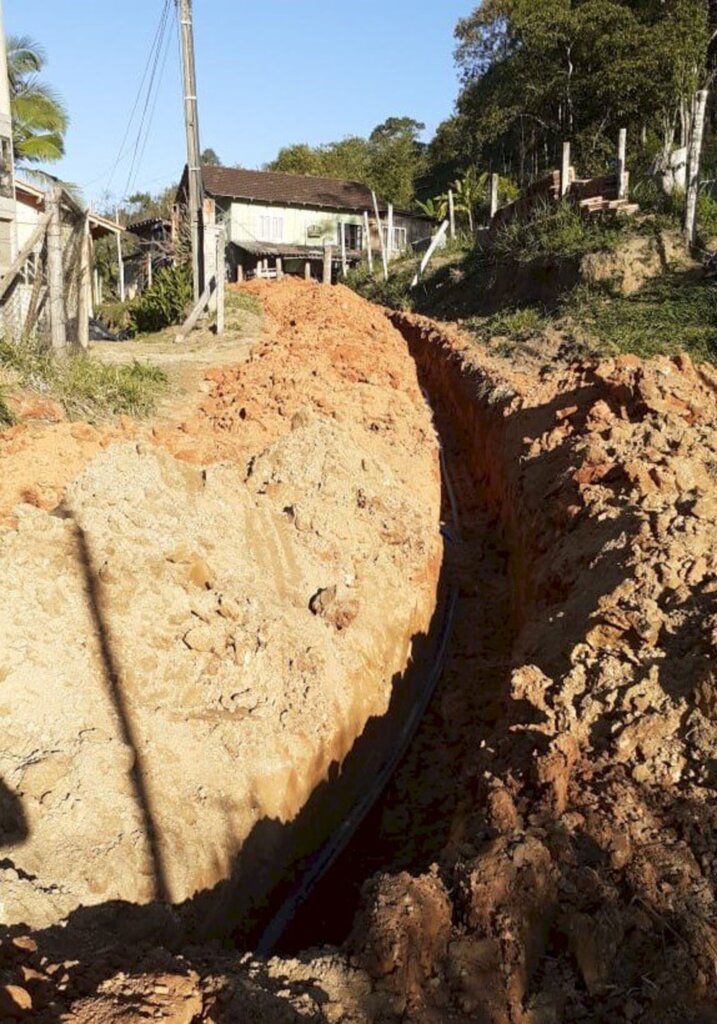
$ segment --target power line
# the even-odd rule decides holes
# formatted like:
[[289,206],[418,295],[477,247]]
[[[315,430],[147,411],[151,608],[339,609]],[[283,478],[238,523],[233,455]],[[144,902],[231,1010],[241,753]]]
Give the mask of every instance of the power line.
[[127,123],[126,128],[115,159],[109,170],[109,177],[107,171],[103,171],[100,175],[83,184],[85,188],[107,177],[106,191],[109,191],[115,174],[120,163],[130,155],[131,147],[126,149],[136,114],[140,103],[150,70],[156,58],[157,46],[166,23],[167,9],[172,0],[165,0],[157,28],[154,34],[143,72]]
[[141,141],[151,101],[158,70],[165,42],[165,37],[172,0],[165,0],[160,21],[160,26],[157,33],[150,75],[139,125],[135,141],[133,155],[125,189],[125,197],[129,196],[129,190],[132,178],[136,171],[137,160]]
[[[164,44],[164,52],[162,57],[151,107],[147,121],[144,137],[136,163],[132,184],[126,189],[126,196],[130,195],[136,187],[137,180],[151,132],[165,70],[170,49],[170,45],[172,36],[172,31],[166,33],[166,40]],[[171,4],[171,0],[167,2]]]

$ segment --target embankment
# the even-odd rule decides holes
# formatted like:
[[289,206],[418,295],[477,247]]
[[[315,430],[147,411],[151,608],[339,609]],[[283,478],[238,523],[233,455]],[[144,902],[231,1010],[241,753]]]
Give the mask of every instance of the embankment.
[[439,413],[463,434],[465,459],[502,531],[509,556],[514,641],[499,711],[490,726],[476,722],[477,750],[447,834],[460,839],[447,844],[434,870],[423,875],[383,872],[371,881],[350,942],[355,958],[389,997],[394,1011],[419,1020],[453,1008],[473,1019],[516,1021],[592,1019],[671,1020],[714,1009],[717,932],[714,823],[717,657],[717,374],[682,357],[645,362],[627,357],[525,377],[488,358],[480,349],[420,318],[396,314],[393,319],[408,341],[423,383]]

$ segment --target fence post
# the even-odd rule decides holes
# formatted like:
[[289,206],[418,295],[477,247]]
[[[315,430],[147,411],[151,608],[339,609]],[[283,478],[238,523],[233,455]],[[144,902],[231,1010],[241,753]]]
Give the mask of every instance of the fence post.
[[67,341],[64,299],[62,224],[61,219],[61,189],[56,188],[47,199],[50,216],[47,233],[47,246],[49,306],[51,329],[51,342],[54,350],[61,351],[66,348]]
[[499,175],[496,173],[492,173],[490,177],[490,203],[489,212],[490,220],[492,221],[496,214],[498,209],[498,197]]
[[388,281],[388,261],[386,251],[386,245],[387,239],[384,240],[382,223],[381,222],[376,193],[372,189],[372,196],[375,216],[379,238],[384,277],[384,281]]
[[216,300],[217,304],[216,321],[216,332],[219,336],[224,333],[225,325],[225,288],[226,278],[225,255],[225,230],[223,225],[219,225],[216,229],[216,253],[215,257],[216,267]]
[[[121,233],[117,232],[117,243],[118,275],[119,297],[121,302],[124,303],[126,298],[125,289],[124,264],[123,258]],[[117,206],[115,212],[115,218],[118,225],[120,222],[119,208]]]
[[364,224],[365,240],[368,266],[370,274],[373,275],[373,256],[371,243],[370,228],[369,213],[365,209],[364,214]]
[[78,291],[78,306],[77,339],[79,346],[87,350],[89,344],[89,323],[91,304],[90,248],[90,225],[89,212],[84,215],[81,227],[80,261]]
[[[215,230],[216,220],[216,202],[210,197],[205,197],[203,205],[203,250],[201,256],[204,284],[208,284],[217,273],[216,258],[216,234]],[[216,293],[211,294],[209,306],[210,311],[214,311],[216,300]]]
[[626,146],[627,130],[623,128],[619,130],[617,168],[618,199],[624,199],[626,194]]
[[324,247],[323,266],[323,285],[329,285],[332,283],[332,271],[333,249],[332,245],[327,245]]
[[570,183],[570,160],[571,146],[570,142],[564,142],[562,150],[562,160],[560,176],[560,195],[562,199],[567,195]]
[[699,90],[695,96],[692,123],[688,150],[687,173],[687,185],[684,221],[684,228],[687,244],[691,246],[695,242],[697,204],[699,189],[699,177],[700,163],[708,90]]

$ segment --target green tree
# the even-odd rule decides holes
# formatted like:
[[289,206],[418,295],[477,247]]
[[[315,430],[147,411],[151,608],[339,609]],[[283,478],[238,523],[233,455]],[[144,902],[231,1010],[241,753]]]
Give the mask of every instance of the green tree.
[[685,126],[692,95],[707,71],[709,36],[706,0],[541,0],[487,0],[468,17],[458,22],[456,57],[462,83],[456,111],[468,133],[468,147],[474,160],[526,181],[556,162],[563,139],[572,140],[575,160],[584,172],[607,168],[618,127],[628,127],[631,139],[644,138],[650,131],[669,148],[678,127]]
[[221,160],[217,153],[211,148],[207,148],[200,154],[200,164],[207,166],[221,166]]
[[316,147],[301,143],[282,148],[275,159],[267,165],[267,169],[287,173],[323,176],[356,181],[375,189],[381,197],[402,207],[411,207],[415,200],[417,183],[426,166],[425,147],[418,139],[425,127],[422,123],[407,117],[391,117],[375,128],[368,139],[356,136],[350,136],[335,142]]
[[38,77],[46,63],[45,53],[37,43],[25,36],[9,36],[7,40],[8,71],[13,123],[13,142],[16,159],[20,162],[31,163],[50,162],[58,160],[64,155],[64,137],[68,127],[69,119],[63,103],[55,91]]
[[321,149],[312,147],[305,143],[299,143],[281,148],[276,158],[266,165],[266,169],[283,173],[294,174],[321,175],[323,171],[323,155]]
[[418,138],[425,128],[424,124],[408,117],[390,117],[374,129],[369,137],[370,155],[369,184],[386,199],[403,208],[410,208],[415,200],[417,182],[425,167],[425,148]]

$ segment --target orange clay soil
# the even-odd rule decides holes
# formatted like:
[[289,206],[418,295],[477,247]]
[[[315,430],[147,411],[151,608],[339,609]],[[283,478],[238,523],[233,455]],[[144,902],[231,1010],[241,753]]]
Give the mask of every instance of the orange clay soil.
[[[246,1021],[369,1024],[402,1020],[422,1024],[553,1024],[614,1021],[665,1024],[717,1020],[717,817],[717,554],[717,374],[682,357],[645,362],[629,357],[523,374],[461,337],[426,320],[397,314],[392,321],[407,340],[436,412],[458,511],[444,567],[460,590],[456,628],[443,677],[418,735],[380,803],[296,922],[282,955],[267,962],[226,948],[200,945],[155,901],[153,935],[135,908],[103,905],[101,914],[78,910],[65,928],[37,930],[0,946],[6,1001],[18,1018],[77,1024],[136,1024],[147,1018],[190,1024]],[[268,444],[283,418],[300,424],[321,405],[324,426],[358,422],[377,438],[402,414],[394,405],[415,380],[393,382],[371,343],[398,344],[382,313],[341,289],[319,289],[290,283],[247,286],[261,296],[279,339],[324,350],[339,364],[323,392],[313,361],[300,372],[270,355],[281,342],[271,338],[244,371],[223,371],[198,415],[235,440],[252,420]],[[295,525],[316,520],[274,475],[280,455],[271,472],[262,456],[250,466],[260,492],[279,484],[278,502]],[[375,588],[369,598],[385,616],[393,603],[385,590]],[[391,388],[384,411],[375,408],[379,379]],[[385,535],[406,529],[407,501]],[[338,589],[333,623],[351,611]],[[271,360],[271,382],[260,373],[260,358]],[[372,496],[363,487],[359,502],[370,508]],[[403,470],[418,481],[413,460]],[[386,531],[383,506],[375,526]]]
[[[341,799],[318,824],[301,813],[315,790],[336,771],[371,717],[382,717],[409,662],[415,641],[427,633],[433,617],[441,557],[439,448],[406,344],[383,316],[347,290],[338,298],[318,287],[289,280],[265,289],[270,332],[243,365],[215,369],[191,419],[94,428],[65,422],[13,429],[0,454],[6,519],[0,538],[4,598],[0,612],[0,694],[5,724],[0,742],[2,918],[8,926],[30,925],[48,935],[67,916],[88,926],[125,917],[121,901],[136,907],[144,934],[164,934],[161,907],[171,906],[184,934],[252,933],[260,926],[269,892],[280,881],[294,844],[304,853],[341,820]],[[40,456],[61,450],[62,465]],[[316,329],[322,319],[331,319],[331,331]]]

